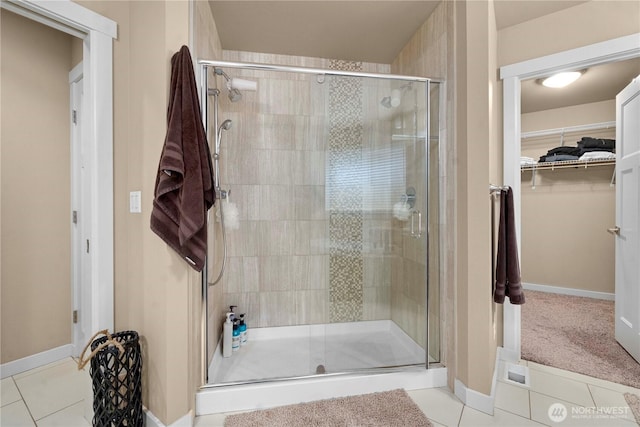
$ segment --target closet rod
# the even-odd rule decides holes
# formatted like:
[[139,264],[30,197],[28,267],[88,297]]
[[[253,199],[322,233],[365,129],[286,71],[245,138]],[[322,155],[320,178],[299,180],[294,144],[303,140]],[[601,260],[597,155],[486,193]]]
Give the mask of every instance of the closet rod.
[[593,130],[606,129],[611,128],[616,126],[616,121],[608,121],[610,122],[605,122],[583,125],[572,126],[561,128],[557,128],[538,131],[524,132],[521,133],[521,139],[525,139],[528,138],[562,134],[569,132],[576,132]]

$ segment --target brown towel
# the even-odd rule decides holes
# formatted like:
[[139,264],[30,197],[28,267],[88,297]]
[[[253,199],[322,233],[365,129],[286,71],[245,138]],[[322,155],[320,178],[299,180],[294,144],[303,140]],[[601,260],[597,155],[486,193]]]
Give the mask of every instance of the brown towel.
[[496,279],[494,295],[494,302],[499,303],[504,303],[505,295],[509,297],[511,304],[524,304],[525,299],[521,284],[520,271],[514,217],[514,206],[512,189],[510,187],[506,190],[501,191],[500,198],[500,213],[498,239],[498,246],[496,264]]
[[191,56],[187,47],[183,46],[171,59],[171,76],[167,131],[157,175],[151,221],[151,229],[188,262],[197,271],[202,271],[207,250],[207,229],[206,224],[207,210],[213,205],[215,198],[211,157],[202,122],[199,101]]

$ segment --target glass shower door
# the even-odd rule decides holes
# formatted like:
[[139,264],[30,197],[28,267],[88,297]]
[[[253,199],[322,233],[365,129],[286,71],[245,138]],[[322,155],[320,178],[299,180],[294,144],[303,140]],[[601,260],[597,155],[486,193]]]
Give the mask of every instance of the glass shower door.
[[[220,182],[223,189],[230,191],[230,198],[219,203],[235,203],[239,213],[239,227],[226,230],[227,267],[220,283],[210,287],[210,329],[218,334],[208,348],[214,356],[209,371],[210,384],[239,383],[415,365],[425,367],[428,341],[431,361],[438,361],[439,309],[433,293],[438,287],[438,255],[437,234],[438,140],[431,135],[437,128],[437,112],[432,111],[438,97],[425,79],[304,73],[235,68],[225,71],[234,76],[257,81],[257,92],[246,92],[238,103],[220,96],[220,122],[231,119],[233,126],[221,135]],[[222,319],[230,304],[237,306],[238,313],[247,313],[249,343],[230,358],[223,358],[216,347]],[[212,219],[216,237],[215,252],[221,254],[220,223]]]
[[425,365],[427,336],[427,224],[428,216],[427,183],[428,157],[426,139],[427,108],[426,81],[421,81],[345,76],[328,76],[323,83],[326,92],[326,177],[325,200],[328,217],[328,315],[324,342],[318,349],[326,352],[324,368],[327,372],[344,372],[353,370],[412,365]]

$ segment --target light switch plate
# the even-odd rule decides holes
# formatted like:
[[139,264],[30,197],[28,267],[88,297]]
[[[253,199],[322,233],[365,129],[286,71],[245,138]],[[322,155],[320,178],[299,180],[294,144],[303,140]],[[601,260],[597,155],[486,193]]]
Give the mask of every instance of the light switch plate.
[[131,192],[130,193],[130,213],[141,213],[141,191],[133,191]]

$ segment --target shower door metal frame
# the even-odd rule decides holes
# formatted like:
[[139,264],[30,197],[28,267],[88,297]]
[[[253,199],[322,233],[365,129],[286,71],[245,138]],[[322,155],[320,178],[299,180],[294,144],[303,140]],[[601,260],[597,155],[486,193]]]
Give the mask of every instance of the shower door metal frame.
[[[431,110],[430,95],[431,83],[440,84],[439,101],[441,110],[444,106],[443,81],[438,79],[390,74],[344,71],[338,70],[239,62],[211,60],[198,60],[197,63],[200,68],[200,95],[202,119],[208,141],[210,141],[208,106],[209,91],[208,80],[208,70],[215,67],[310,74],[314,74],[318,76],[343,76],[389,80],[399,80],[425,83],[425,101],[426,109],[424,142],[426,156],[425,181],[426,195],[425,193],[426,224],[425,243],[426,247],[425,274],[426,297],[425,304],[426,335],[425,362],[424,369],[429,369],[429,280],[429,264],[428,260],[430,236],[429,229],[429,193],[431,189],[429,185],[430,155],[430,128]],[[249,381],[237,383],[207,384],[208,378],[208,287],[208,257],[205,262],[201,277],[202,295],[201,345],[202,371],[202,388],[207,388],[240,384],[282,381],[341,375],[367,375],[391,372],[404,371],[422,365],[411,365],[371,368],[328,374],[310,375]],[[442,130],[442,113],[440,112],[439,124]],[[442,201],[438,187],[438,200]],[[437,150],[440,158],[440,143]],[[216,130],[218,124],[214,123]]]

